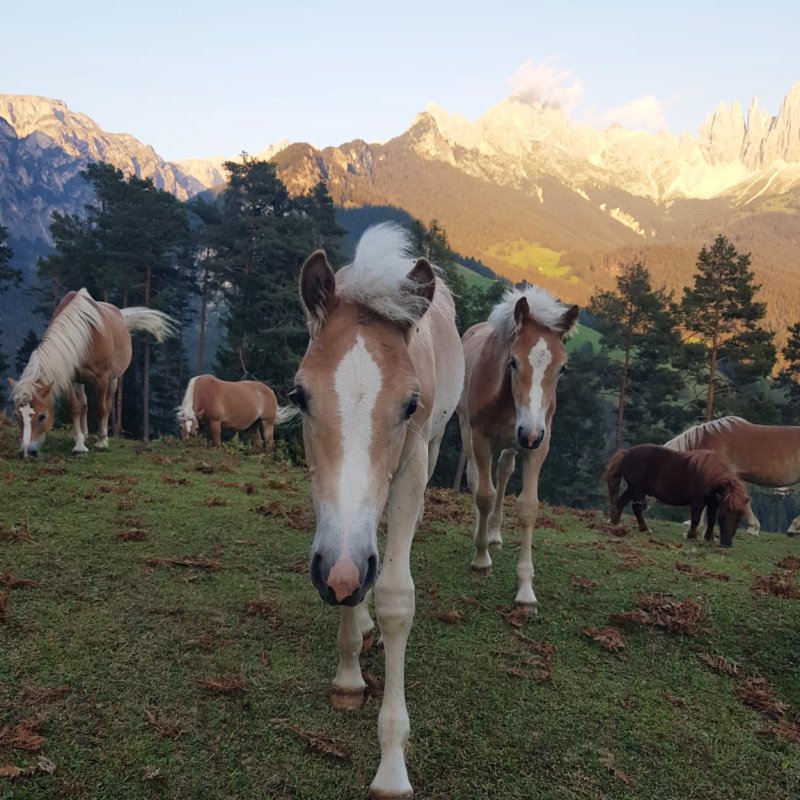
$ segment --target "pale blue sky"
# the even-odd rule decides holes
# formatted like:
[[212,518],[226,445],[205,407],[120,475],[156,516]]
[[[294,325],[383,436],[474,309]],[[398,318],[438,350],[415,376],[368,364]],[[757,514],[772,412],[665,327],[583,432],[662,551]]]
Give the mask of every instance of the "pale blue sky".
[[91,116],[107,131],[131,133],[169,159],[254,152],[282,138],[325,146],[359,138],[378,141],[400,134],[429,101],[473,119],[521,85],[563,102],[574,120],[645,122],[695,134],[702,118],[720,102],[739,99],[746,108],[754,94],[762,107],[775,114],[792,81],[800,79],[800,52],[797,45],[800,4],[783,0],[661,3],[637,2],[433,2],[243,2],[235,0],[118,3],[45,1],[6,3],[0,16],[2,57],[0,93],[35,94],[63,99],[73,109]]

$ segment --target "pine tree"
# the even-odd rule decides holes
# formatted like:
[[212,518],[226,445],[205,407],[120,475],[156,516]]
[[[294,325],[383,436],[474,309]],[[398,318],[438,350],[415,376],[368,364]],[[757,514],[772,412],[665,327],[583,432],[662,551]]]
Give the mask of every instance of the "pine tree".
[[[22,279],[22,272],[11,267],[10,263],[13,257],[13,252],[7,244],[7,229],[0,224],[0,292],[4,292],[13,285],[18,286]],[[5,388],[7,384],[5,379],[8,363],[5,354],[0,349],[0,409],[5,401]],[[0,330],[0,339],[2,336],[2,330]]]
[[29,329],[17,351],[14,364],[17,374],[21,374],[28,362],[31,354],[39,345],[39,337],[33,329]]
[[[654,369],[671,359],[678,346],[671,296],[663,288],[653,289],[648,269],[639,261],[620,265],[616,291],[600,291],[590,299],[589,312],[598,318],[598,328],[608,349],[622,351],[617,376],[617,402],[614,444],[615,449],[622,447],[625,415],[629,400],[631,379],[635,379],[635,389],[646,392],[644,385],[652,376],[657,387],[664,382],[652,374]],[[646,401],[637,405],[647,405]]]
[[707,354],[708,368],[705,416],[707,421],[713,417],[715,405],[715,387],[723,358],[728,363],[728,377],[751,379],[769,374],[775,362],[775,351],[772,334],[760,328],[758,324],[765,316],[766,305],[753,299],[762,287],[754,282],[754,275],[750,268],[750,255],[738,253],[725,236],[719,234],[710,248],[703,246],[698,256],[693,286],[685,289],[680,308],[683,326],[686,332],[701,343]]

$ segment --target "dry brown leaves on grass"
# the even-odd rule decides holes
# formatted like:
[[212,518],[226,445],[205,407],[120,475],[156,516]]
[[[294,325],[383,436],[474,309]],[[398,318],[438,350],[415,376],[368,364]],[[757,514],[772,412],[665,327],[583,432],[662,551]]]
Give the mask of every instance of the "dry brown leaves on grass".
[[722,581],[730,581],[730,576],[725,573],[709,571],[684,562],[676,562],[675,567],[676,571],[694,578],[712,579]]
[[278,623],[278,607],[276,603],[268,600],[255,600],[244,603],[245,614],[260,616],[266,619],[270,627],[275,627]]
[[176,739],[182,734],[182,730],[176,722],[172,720],[161,719],[156,715],[156,709],[149,707],[145,709],[145,716],[149,725],[159,737],[171,739]]
[[49,759],[41,755],[37,757],[36,763],[25,767],[20,767],[10,764],[0,765],[0,778],[8,778],[13,779],[31,775],[37,772],[43,772],[47,774],[53,774],[56,769],[55,764]]
[[618,630],[611,628],[602,628],[602,629],[587,627],[583,627],[582,632],[609,652],[618,653],[625,649],[625,643]]
[[218,507],[227,506],[227,502],[222,498],[213,496],[206,499],[203,503],[206,507]]
[[425,501],[424,519],[427,521],[448,522],[458,521],[462,518],[464,511],[459,495],[448,489],[440,488],[431,488],[426,492]]
[[8,622],[9,617],[8,615],[10,603],[10,591],[3,592],[0,592],[0,623]]
[[681,633],[687,635],[694,635],[700,632],[698,625],[704,614],[702,607],[694,601],[689,599],[682,601],[662,596],[641,594],[637,599],[637,608],[631,611],[612,615],[612,619],[624,622],[660,627],[675,633]]
[[329,736],[319,733],[308,731],[303,729],[297,725],[289,725],[288,727],[297,735],[307,743],[312,750],[323,755],[344,761],[351,761],[351,754],[346,747]]
[[44,717],[36,717],[36,718],[24,721],[13,727],[5,724],[0,730],[0,745],[30,752],[37,752],[47,739],[37,732],[44,722]]
[[452,609],[437,615],[442,622],[453,625],[457,624],[464,620],[465,616],[462,612],[456,609]]
[[274,500],[267,503],[260,504],[253,507],[253,511],[258,514],[267,517],[284,517],[287,515],[287,511],[283,505],[277,500]]
[[189,640],[183,643],[185,648],[192,648],[196,647],[206,652],[209,652],[229,646],[233,640],[229,639],[215,638],[208,633],[204,633],[197,639]]
[[187,477],[181,477],[179,478],[164,474],[161,476],[161,480],[168,485],[179,486],[187,485],[189,482]]
[[762,733],[773,735],[796,744],[800,745],[800,723],[781,719],[778,723],[760,731]]
[[800,557],[792,555],[787,555],[775,563],[777,567],[789,571],[796,572],[800,570]]
[[146,537],[146,532],[139,528],[128,528],[117,533],[117,539],[120,541],[143,541]]
[[66,685],[61,685],[53,688],[30,686],[24,686],[17,701],[18,705],[31,706],[42,705],[60,699],[70,691],[70,687]]
[[524,643],[537,654],[533,659],[526,660],[526,664],[536,667],[537,669],[532,677],[538,682],[546,682],[550,680],[552,676],[552,664],[556,650],[555,646],[548,642],[537,641],[527,636],[520,631],[515,630],[511,633],[515,638]]
[[597,582],[587,577],[575,575],[571,575],[570,580],[572,584],[589,591],[598,585]]
[[615,760],[614,754],[610,751],[606,749],[599,749],[598,751],[601,763],[606,767],[613,776],[622,782],[627,786],[633,788],[635,785],[630,776],[615,766],[614,762]]
[[145,563],[152,566],[182,566],[207,569],[215,572],[221,568],[221,562],[216,559],[210,559],[203,556],[187,556],[166,558],[149,556],[145,558]]
[[536,522],[536,527],[540,529],[550,529],[562,532],[564,531],[564,527],[559,523],[546,516],[538,515]]
[[196,679],[192,681],[195,685],[204,690],[212,693],[223,694],[231,694],[246,691],[246,683],[241,675],[235,675],[224,678],[216,679]]
[[752,590],[756,596],[763,597],[769,595],[790,599],[800,599],[800,590],[797,585],[796,580],[796,574],[794,570],[777,570],[765,576],[759,576]]
[[756,676],[748,678],[737,688],[740,698],[744,704],[756,710],[774,720],[781,720],[785,715],[788,706],[775,697],[765,678]]
[[19,588],[35,588],[39,585],[37,581],[26,579],[16,578],[9,570],[0,575],[0,586],[10,589]]
[[31,533],[27,520],[23,525],[11,527],[0,525],[0,541],[9,543],[17,541],[24,541],[36,543]]
[[734,676],[739,676],[739,663],[732,661],[730,662],[722,656],[712,655],[704,652],[699,654],[698,658],[711,669],[719,673]]

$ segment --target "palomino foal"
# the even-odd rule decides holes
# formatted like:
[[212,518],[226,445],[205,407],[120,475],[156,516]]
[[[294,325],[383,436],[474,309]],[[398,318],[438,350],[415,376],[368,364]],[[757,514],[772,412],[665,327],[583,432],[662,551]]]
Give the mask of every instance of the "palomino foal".
[[[310,558],[311,580],[325,602],[342,606],[338,640],[340,662],[333,684],[332,703],[341,709],[359,706],[365,685],[358,662],[363,642],[371,637],[372,625],[365,597],[374,581],[376,615],[385,651],[385,692],[379,716],[380,764],[370,789],[374,798],[403,798],[413,796],[403,755],[409,733],[404,684],[404,653],[414,614],[414,586],[410,571],[410,546],[423,503],[425,487],[436,461],[445,426],[456,406],[463,381],[463,355],[455,324],[452,296],[425,259],[409,260],[407,235],[397,226],[383,225],[369,229],[360,240],[353,264],[334,274],[321,250],[312,254],[302,268],[300,287],[311,339],[289,397],[302,410],[306,460],[309,466],[316,527]],[[383,566],[378,576],[377,525],[387,507],[387,535]]]
[[[567,359],[563,339],[572,331],[579,313],[578,306],[565,307],[540,288],[529,287],[524,290],[510,290],[493,310],[488,321],[474,326],[463,335],[466,376],[458,411],[463,445],[468,459],[468,480],[476,504],[475,552],[471,567],[477,574],[488,575],[492,565],[488,545],[502,545],[501,528],[505,490],[519,451],[523,461],[523,487],[517,503],[517,513],[522,535],[522,545],[517,568],[518,590],[515,603],[535,611],[537,602],[533,589],[532,534],[538,510],[538,477],[549,448],[552,420],[556,405],[556,386]],[[492,479],[492,457],[499,450],[496,491]]]

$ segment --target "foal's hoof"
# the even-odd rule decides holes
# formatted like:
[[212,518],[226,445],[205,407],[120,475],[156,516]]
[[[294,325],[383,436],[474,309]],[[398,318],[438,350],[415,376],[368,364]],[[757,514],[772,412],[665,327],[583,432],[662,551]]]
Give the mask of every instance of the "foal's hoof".
[[109,448],[109,443],[107,439],[105,440],[98,440],[95,444],[95,449],[100,450],[105,450]]
[[479,566],[471,565],[471,571],[472,575],[477,578],[482,578],[489,577],[492,572],[492,566]]
[[407,793],[397,794],[387,794],[371,789],[370,792],[370,797],[374,800],[412,800],[413,796],[413,791]]
[[363,702],[364,694],[364,689],[349,690],[333,687],[331,694],[331,703],[333,708],[337,710],[351,711],[360,708]]
[[375,641],[375,629],[373,628],[366,632],[362,632],[362,639],[361,652],[364,653],[371,649]]
[[73,455],[80,456],[87,455],[89,451],[88,450],[88,449],[84,447],[83,449],[73,449],[72,452]]
[[489,546],[499,549],[502,549],[503,542],[502,537],[499,531],[490,531],[488,535],[487,541]]
[[517,611],[526,615],[527,616],[536,616],[538,613],[538,602],[523,602],[515,600],[514,606]]

